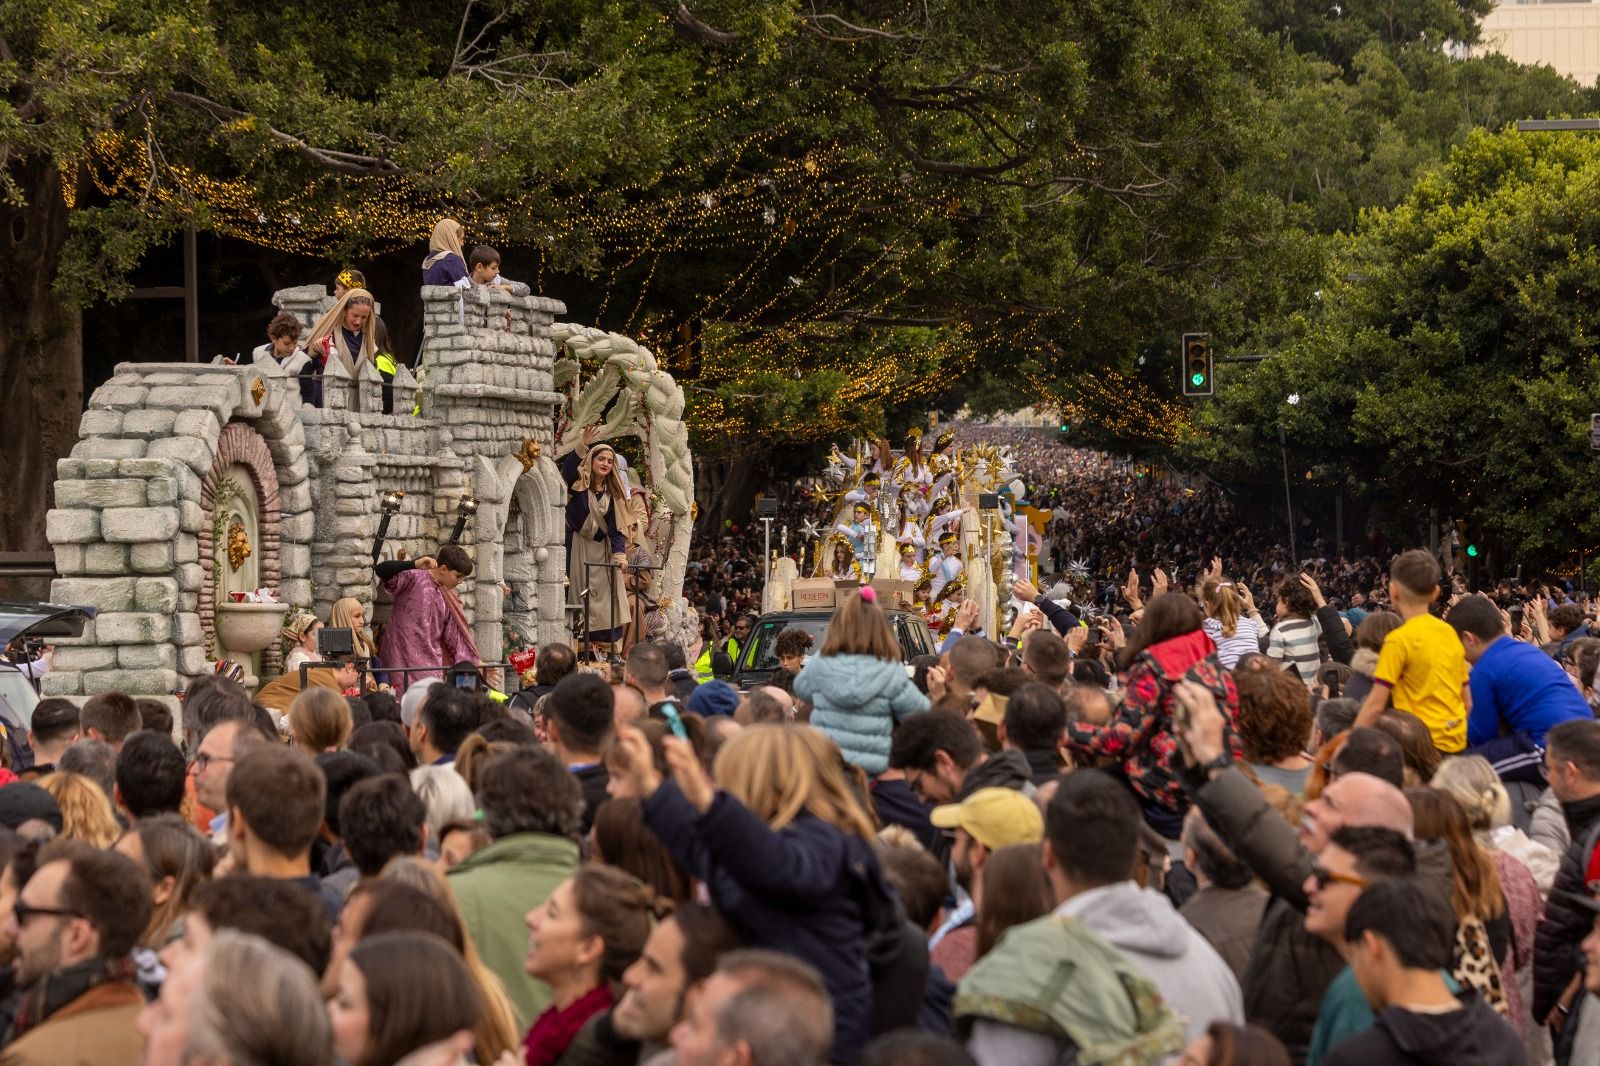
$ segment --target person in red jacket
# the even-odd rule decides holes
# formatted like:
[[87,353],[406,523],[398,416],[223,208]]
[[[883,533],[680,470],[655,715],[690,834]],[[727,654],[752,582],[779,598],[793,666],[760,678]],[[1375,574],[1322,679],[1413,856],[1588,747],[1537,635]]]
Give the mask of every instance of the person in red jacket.
[[1081,720],[1068,722],[1065,744],[1074,753],[1119,759],[1125,776],[1144,807],[1151,825],[1176,840],[1188,802],[1178,775],[1181,763],[1173,717],[1182,710],[1173,695],[1173,684],[1186,678],[1210,690],[1227,716],[1227,743],[1237,759],[1240,748],[1236,732],[1238,697],[1234,683],[1217,659],[1215,645],[1202,629],[1204,617],[1195,600],[1181,593],[1166,593],[1151,599],[1141,622],[1120,655],[1124,696],[1108,723],[1096,724]]

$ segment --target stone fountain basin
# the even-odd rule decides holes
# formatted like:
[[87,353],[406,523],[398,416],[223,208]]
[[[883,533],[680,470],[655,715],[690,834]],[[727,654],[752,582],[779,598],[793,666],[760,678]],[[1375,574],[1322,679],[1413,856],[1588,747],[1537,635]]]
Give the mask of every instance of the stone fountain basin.
[[290,605],[281,603],[242,603],[226,602],[214,606],[214,626],[216,635],[224,651],[241,654],[250,654],[264,650],[277,640]]

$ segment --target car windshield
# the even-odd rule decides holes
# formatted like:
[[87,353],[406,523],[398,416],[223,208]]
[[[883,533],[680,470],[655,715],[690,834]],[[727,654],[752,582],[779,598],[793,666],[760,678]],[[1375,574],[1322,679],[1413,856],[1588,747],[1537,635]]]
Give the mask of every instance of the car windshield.
[[815,655],[822,645],[831,615],[819,614],[812,616],[795,617],[761,621],[757,626],[747,644],[741,659],[740,669],[747,671],[770,671],[778,669],[779,663],[776,649],[778,636],[787,629],[796,628],[806,631],[815,639],[807,657]]
[[31,728],[32,713],[39,699],[28,678],[8,665],[0,662],[0,716],[10,725],[26,730]]

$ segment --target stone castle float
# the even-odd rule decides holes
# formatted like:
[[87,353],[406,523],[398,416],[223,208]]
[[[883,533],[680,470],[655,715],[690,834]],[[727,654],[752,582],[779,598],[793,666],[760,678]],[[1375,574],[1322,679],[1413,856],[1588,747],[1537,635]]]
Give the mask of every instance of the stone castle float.
[[[89,402],[72,455],[60,461],[47,528],[59,575],[50,598],[99,611],[81,637],[58,648],[43,694],[82,698],[105,691],[168,696],[229,654],[260,678],[281,672],[277,631],[289,606],[309,607],[325,620],[334,601],[347,596],[372,604],[376,588],[371,556],[386,494],[405,493],[387,528],[383,557],[429,555],[448,539],[466,497],[477,503],[460,543],[474,556],[475,571],[459,590],[484,661],[501,660],[506,622],[539,643],[570,640],[563,536],[566,489],[555,463],[558,430],[570,406],[575,422],[567,437],[606,414],[606,437],[636,434],[644,440],[666,553],[663,588],[675,597],[687,552],[692,475],[682,424],[682,393],[647,352],[623,338],[555,321],[565,306],[551,298],[424,286],[423,385],[403,366],[392,381],[392,415],[382,414],[384,384],[369,363],[353,381],[334,360],[327,365],[322,409],[302,405],[296,380],[274,367],[122,363]],[[310,326],[330,300],[318,285],[279,291],[272,302]],[[577,358],[559,358],[558,346],[602,363],[580,393]],[[235,603],[235,595],[261,588],[275,592],[280,604]]]

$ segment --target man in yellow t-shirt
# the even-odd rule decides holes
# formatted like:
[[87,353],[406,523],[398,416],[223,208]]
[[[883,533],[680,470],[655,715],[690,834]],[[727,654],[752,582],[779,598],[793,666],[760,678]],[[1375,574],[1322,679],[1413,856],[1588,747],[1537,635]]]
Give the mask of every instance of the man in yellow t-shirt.
[[1449,624],[1429,614],[1428,606],[1439,594],[1440,567],[1428,552],[1416,550],[1401,554],[1391,566],[1389,587],[1391,600],[1404,622],[1385,639],[1374,675],[1375,684],[1357,716],[1355,727],[1372,726],[1389,704],[1415,715],[1428,727],[1435,747],[1447,754],[1461,752],[1466,746],[1468,712],[1470,705],[1467,661],[1459,636]]

